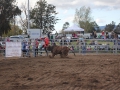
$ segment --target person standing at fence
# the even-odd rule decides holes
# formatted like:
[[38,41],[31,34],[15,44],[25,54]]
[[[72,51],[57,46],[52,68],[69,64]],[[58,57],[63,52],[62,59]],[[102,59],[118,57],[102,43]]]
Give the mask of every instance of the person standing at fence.
[[24,40],[23,39],[22,46],[22,50],[23,58],[25,56],[26,52],[26,44]]
[[48,32],[47,35],[49,39],[51,39],[50,35],[51,33],[52,32]]
[[36,47],[35,43],[36,43],[34,39],[32,42],[32,48],[33,56],[36,57],[36,52],[35,51]]
[[44,40],[45,39],[40,39],[39,46],[38,44],[38,49],[39,49],[41,54],[39,55],[42,55],[42,48],[43,48],[45,43]]
[[30,57],[30,42],[26,42],[26,56],[29,57]]
[[81,53],[85,54],[86,52],[86,43],[84,39],[83,39],[81,43],[82,52]]
[[38,54],[38,46],[39,44],[38,39],[35,39],[35,56],[39,55]]

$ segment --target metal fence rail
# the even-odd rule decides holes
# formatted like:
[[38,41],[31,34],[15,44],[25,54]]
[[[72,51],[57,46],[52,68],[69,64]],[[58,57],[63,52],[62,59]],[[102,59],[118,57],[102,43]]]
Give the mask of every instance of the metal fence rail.
[[[82,54],[120,54],[120,39],[69,39],[71,40],[65,39],[52,39],[54,40],[50,40],[50,45],[52,45],[54,43],[58,44],[56,45],[65,46],[72,47],[75,52],[75,53]],[[29,56],[33,57],[37,56],[46,55],[44,49],[40,50],[39,48],[36,50],[35,50],[31,48],[27,51],[29,52],[25,51],[27,52],[22,52],[21,58],[22,57],[24,56],[27,57],[25,56],[29,57]],[[5,49],[0,49],[0,54],[3,56],[5,56],[5,51],[6,53]],[[29,46],[32,47],[32,46],[33,45]]]

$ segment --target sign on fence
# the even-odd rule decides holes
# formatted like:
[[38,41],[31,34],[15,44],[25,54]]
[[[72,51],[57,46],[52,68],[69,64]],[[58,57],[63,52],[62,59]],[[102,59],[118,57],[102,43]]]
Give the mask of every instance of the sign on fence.
[[21,51],[21,42],[6,42],[5,56],[8,57],[20,57],[22,52]]

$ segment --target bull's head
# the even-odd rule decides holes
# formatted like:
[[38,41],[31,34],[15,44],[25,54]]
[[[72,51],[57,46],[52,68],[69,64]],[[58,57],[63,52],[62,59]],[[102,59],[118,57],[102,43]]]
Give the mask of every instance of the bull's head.
[[69,48],[69,52],[70,50],[74,55],[75,56],[76,56],[74,51],[74,47],[72,46],[67,48]]

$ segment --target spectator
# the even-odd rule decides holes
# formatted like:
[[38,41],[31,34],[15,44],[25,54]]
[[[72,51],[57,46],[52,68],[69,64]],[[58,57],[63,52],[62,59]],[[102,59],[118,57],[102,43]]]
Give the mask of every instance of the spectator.
[[47,35],[49,39],[51,39],[50,35],[51,31],[50,33],[49,31]]
[[30,42],[27,43],[26,41],[26,56],[29,57],[30,57]]
[[38,54],[38,46],[39,44],[38,39],[35,39],[35,56],[39,55]]
[[97,34],[95,30],[94,32],[94,38],[98,37],[97,36]]
[[[40,51],[42,51],[42,47],[43,48],[45,43],[44,40],[45,39],[40,39],[39,45],[38,48]],[[42,56],[42,52],[39,52],[41,53],[40,56],[41,54]]]
[[94,31],[92,31],[92,38],[94,38]]
[[91,32],[90,35],[90,39],[93,39],[93,36]]
[[75,37],[75,33],[72,33],[72,37]]
[[114,31],[112,31],[111,34],[111,39],[114,39]]
[[86,44],[84,39],[81,44],[82,52],[84,55],[86,52]]
[[103,30],[102,32],[102,38],[106,39],[105,38],[105,34]]
[[106,33],[106,39],[109,39],[109,35],[107,30]]
[[23,40],[22,44],[22,48],[23,58],[24,56],[25,55],[27,51],[26,50],[26,44],[24,40]]
[[7,42],[10,42],[10,40],[8,36],[7,38]]

